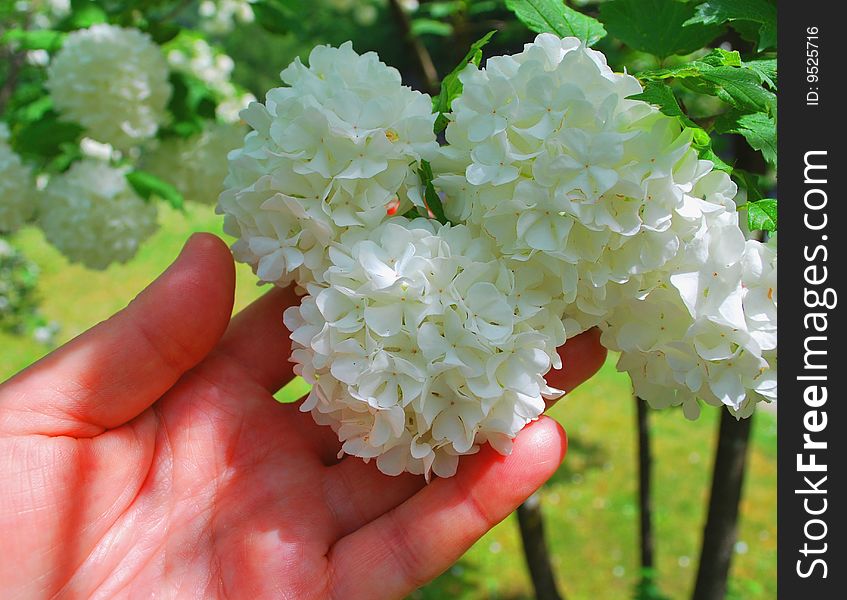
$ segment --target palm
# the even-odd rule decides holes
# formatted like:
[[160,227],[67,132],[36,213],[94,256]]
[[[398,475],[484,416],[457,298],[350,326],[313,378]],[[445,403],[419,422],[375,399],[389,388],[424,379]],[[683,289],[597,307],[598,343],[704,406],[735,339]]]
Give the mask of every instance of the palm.
[[[292,376],[284,360],[288,342],[278,323],[281,306],[296,300],[285,290],[269,294],[227,325],[232,285],[219,244],[209,241],[200,250],[218,261],[224,283],[201,283],[204,302],[179,308],[185,289],[173,292],[171,313],[162,312],[168,334],[157,341],[148,326],[127,326],[133,310],[155,320],[145,308],[169,303],[165,288],[181,287],[169,273],[112,324],[107,322],[0,388],[0,521],[0,552],[13,560],[0,561],[0,586],[19,596],[111,597],[116,595],[388,598],[401,596],[448,567],[480,535],[507,514],[553,472],[563,451],[561,431],[547,419],[537,422],[519,437],[514,455],[506,460],[487,450],[465,460],[456,477],[426,485],[418,476],[386,477],[356,458],[337,459],[338,443],[330,429],[318,427],[294,405],[277,404],[270,393]],[[593,339],[573,372],[571,387],[594,370],[602,354]],[[133,364],[118,346],[140,345]],[[57,396],[55,405],[31,406],[49,392]]]

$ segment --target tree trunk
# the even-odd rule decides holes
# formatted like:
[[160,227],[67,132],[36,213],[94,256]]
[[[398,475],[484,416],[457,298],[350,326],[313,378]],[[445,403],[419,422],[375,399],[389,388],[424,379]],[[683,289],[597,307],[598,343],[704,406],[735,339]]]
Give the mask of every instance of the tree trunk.
[[563,596],[557,588],[554,573],[544,532],[544,527],[539,494],[535,493],[517,509],[517,514],[524,551],[525,558],[531,577],[537,600],[563,600]]
[[652,459],[650,443],[649,414],[649,408],[646,402],[636,396],[635,399],[637,410],[639,490],[640,542],[640,550],[642,579],[653,579],[654,557],[654,542],[652,524],[651,478],[652,466]]
[[751,428],[752,417],[738,420],[724,409],[721,415],[707,521],[704,529],[702,546],[693,600],[722,600],[726,593],[728,576],[737,535],[738,514],[747,457],[747,450]]

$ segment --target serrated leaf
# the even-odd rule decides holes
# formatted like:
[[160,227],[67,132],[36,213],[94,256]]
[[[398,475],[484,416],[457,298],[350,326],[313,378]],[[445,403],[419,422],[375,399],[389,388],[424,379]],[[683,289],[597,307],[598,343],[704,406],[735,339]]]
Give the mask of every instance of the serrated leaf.
[[760,230],[771,232],[776,231],[778,222],[777,215],[777,201],[774,199],[763,199],[755,202],[748,202],[746,205],[748,216],[748,227],[751,231]]
[[698,61],[714,67],[726,66],[733,67],[740,67],[743,65],[739,51],[729,51],[722,48],[715,48],[708,54],[699,59]]
[[39,50],[56,51],[60,49],[66,35],[64,32],[44,29],[38,30],[11,29],[7,31],[0,36],[0,43],[8,43],[21,50]]
[[698,93],[716,96],[741,112],[764,112],[768,114],[774,114],[776,110],[776,95],[764,86],[767,85],[767,73],[762,73],[762,65],[758,65],[758,69],[752,68],[743,63],[739,66],[734,66],[737,62],[737,53],[724,51],[719,49],[698,60],[671,68],[646,71],[636,74],[637,78],[644,82],[678,79],[687,87]]
[[685,55],[703,47],[720,34],[722,30],[722,25],[700,24],[684,25],[694,14],[693,5],[675,0],[613,0],[600,5],[600,16],[609,33],[633,49],[649,53],[662,58],[672,55]]
[[653,81],[646,84],[642,93],[634,95],[628,97],[628,99],[644,101],[657,107],[664,114],[673,117],[679,118],[686,126],[697,127],[684,113],[671,87],[662,82],[657,81]]
[[184,199],[181,193],[173,185],[146,171],[140,170],[135,170],[126,174],[126,178],[128,182],[139,195],[146,200],[157,197],[165,201],[174,208],[180,210],[184,210]]
[[706,70],[701,73],[702,79],[715,85],[715,95],[732,106],[743,111],[774,113],[776,105],[776,95],[762,86],[763,81],[760,75],[751,69],[726,66],[728,67],[718,67]]
[[561,37],[573,36],[578,38],[590,46],[606,36],[606,30],[601,22],[593,18],[565,5],[564,0],[506,0],[506,7],[513,12],[525,26],[536,33],[553,33]]
[[777,91],[777,79],[778,71],[776,58],[765,58],[763,59],[756,59],[743,62],[743,65],[759,74],[764,84],[773,91]]
[[482,57],[482,49],[497,31],[491,31],[472,44],[468,52],[455,69],[442,79],[440,93],[432,99],[433,112],[438,114],[434,127],[436,133],[443,131],[449,122],[445,115],[451,111],[452,101],[461,94],[463,88],[459,75],[470,62],[479,67]]
[[433,185],[433,174],[431,166],[429,162],[425,160],[421,160],[421,165],[418,171],[424,191],[424,199],[426,206],[435,218],[443,224],[448,223],[441,201]]
[[739,113],[735,111],[731,111],[720,116],[715,123],[715,129],[720,133],[738,134],[743,136],[752,148],[761,152],[764,158],[769,164],[776,166],[777,158],[777,132],[775,119],[771,116],[764,113]]
[[775,5],[767,0],[707,0],[697,6],[694,15],[685,23],[689,25],[695,24],[714,25],[738,21],[755,23],[759,25],[759,51],[776,46],[777,16],[777,9]]

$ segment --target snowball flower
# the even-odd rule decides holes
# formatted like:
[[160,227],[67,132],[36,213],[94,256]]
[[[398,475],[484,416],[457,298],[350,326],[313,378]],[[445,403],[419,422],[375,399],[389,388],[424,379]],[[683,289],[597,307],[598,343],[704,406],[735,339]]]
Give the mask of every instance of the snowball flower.
[[135,255],[141,243],[156,231],[156,205],[140,198],[129,185],[125,177],[126,171],[92,159],[87,159],[74,163],[66,173],[52,177],[40,202],[39,223],[47,240],[66,256],[71,262],[78,262],[92,269],[104,269],[113,262],[124,263]]
[[644,102],[627,99],[643,89],[634,77],[612,72],[602,54],[573,39],[543,33],[516,55],[490,58],[482,69],[470,63],[460,75],[464,90],[455,101],[446,134],[449,145],[442,149],[435,185],[444,196],[445,211],[452,220],[477,223],[493,237],[506,257],[525,262],[525,268],[548,270],[561,281],[561,292],[568,301],[569,331],[576,333],[599,323],[623,299],[640,289],[643,296],[652,284],[643,278],[675,257],[691,227],[704,213],[734,211],[732,199],[737,189],[726,174],[713,172],[711,162],[699,160],[689,135],[677,121]]
[[374,227],[386,218],[388,204],[399,202],[408,209],[406,187],[417,182],[416,167],[421,159],[430,157],[437,151],[430,97],[402,85],[399,72],[380,62],[375,53],[357,54],[348,41],[339,48],[317,46],[310,55],[308,68],[297,59],[280,74],[287,86],[268,91],[265,104],[253,103],[241,116],[253,128],[243,147],[230,155],[230,171],[217,208],[226,215],[225,231],[239,239],[232,248],[237,259],[252,265],[262,281],[285,285],[294,278],[303,283],[319,279],[328,265],[326,247],[350,227]]
[[213,204],[223,189],[227,168],[227,154],[243,143],[245,129],[240,125],[211,123],[201,132],[189,138],[171,137],[161,141],[149,152],[142,156],[143,168],[174,185],[187,200],[207,204]]
[[8,131],[5,124],[0,124],[0,233],[11,233],[17,230],[33,215],[35,207],[35,189],[31,171],[21,160],[8,144]]
[[[372,230],[355,229],[343,234],[332,250],[324,285],[310,284],[301,305],[284,312],[294,345],[295,370],[314,385],[301,410],[311,411],[317,422],[331,425],[338,435],[344,452],[367,459],[376,458],[379,469],[388,474],[407,472],[450,476],[455,472],[459,455],[474,453],[486,441],[505,454],[519,431],[545,409],[544,397],[560,394],[545,383],[544,374],[553,366],[562,367],[555,347],[564,341],[564,329],[549,296],[536,293],[537,280],[518,277],[497,260],[490,240],[474,236],[466,226],[441,226],[424,218],[411,221],[396,217]],[[559,327],[544,331],[540,323],[559,322]]]
[[624,303],[605,320],[602,341],[608,348],[622,352],[617,368],[630,373],[636,394],[657,408],[681,404],[686,415],[694,419],[699,413],[698,399],[717,406],[726,405],[738,416],[749,416],[757,402],[776,400],[776,314],[776,253],[772,246],[751,240],[745,242],[738,226],[736,213],[725,213],[705,219],[701,227],[684,246],[673,271],[660,276],[665,282],[643,298]]
[[[301,408],[336,432],[344,453],[372,460],[383,473],[454,474],[460,456],[473,453],[485,442],[506,454],[519,431],[543,411],[546,397],[557,394],[544,380],[550,368],[563,368],[556,349],[585,328],[600,326],[604,346],[621,353],[617,368],[629,372],[636,393],[655,407],[680,406],[688,418],[697,417],[702,402],[727,408],[739,417],[751,414],[758,402],[776,400],[776,254],[774,245],[745,240],[736,209],[737,185],[694,150],[690,131],[646,102],[628,99],[643,89],[635,78],[611,71],[604,56],[574,39],[542,34],[515,56],[492,57],[482,69],[470,64],[460,74],[464,91],[453,103],[444,147],[435,144],[428,98],[402,87],[398,75],[370,54],[359,56],[348,46],[314,49],[308,69],[297,61],[281,74],[288,87],[271,90],[264,105],[253,104],[242,114],[253,130],[230,156],[227,188],[218,200],[227,231],[239,238],[233,247],[236,258],[252,265],[261,280],[282,285],[295,281],[307,294],[283,315],[293,341],[291,361],[313,388]],[[425,191],[416,170],[423,159],[432,162],[433,183],[449,222],[401,217],[413,206],[426,214]]]
[[128,29],[106,24],[96,24],[87,29],[72,32],[67,36],[61,49],[49,66],[47,83],[54,105],[64,118],[78,123],[84,127],[91,138],[123,150],[155,135],[158,128],[167,118],[166,108],[171,92],[166,61],[159,49],[149,36],[135,29]]

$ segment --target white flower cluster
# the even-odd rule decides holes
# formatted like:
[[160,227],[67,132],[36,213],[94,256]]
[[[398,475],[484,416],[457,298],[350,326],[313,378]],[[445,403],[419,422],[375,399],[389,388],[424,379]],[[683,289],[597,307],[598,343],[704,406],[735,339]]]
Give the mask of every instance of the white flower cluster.
[[683,252],[689,255],[702,251],[701,259],[691,258],[666,276],[665,281],[642,299],[634,299],[618,307],[606,320],[602,340],[605,346],[622,352],[617,366],[631,375],[636,394],[657,409],[680,404],[688,418],[697,418],[700,410],[698,399],[716,406],[726,406],[739,417],[749,416],[759,401],[776,401],[776,352],[777,348],[776,327],[777,295],[775,244],[743,239],[734,223],[703,228]]
[[287,309],[284,320],[296,345],[291,358],[299,363],[296,369],[313,387],[301,410],[311,410],[317,422],[333,426],[347,454],[376,459],[380,470],[389,474],[408,472],[446,477],[455,473],[459,455],[472,453],[486,440],[503,453],[509,452],[513,435],[545,410],[544,396],[561,395],[547,386],[543,376],[552,366],[562,366],[555,348],[566,340],[551,297],[531,274],[511,272],[497,257],[491,240],[474,236],[466,226],[440,226],[432,220],[395,217],[373,229],[357,228],[345,232],[331,252],[324,285],[310,284],[301,305]]
[[[291,87],[271,91],[266,106],[254,105],[243,115],[254,130],[231,156],[228,186],[219,201],[237,258],[253,265],[261,280],[283,285],[295,280],[308,294],[284,315],[296,346],[291,358],[313,389],[302,408],[336,431],[345,453],[376,460],[381,471],[452,475],[459,455],[471,453],[487,441],[503,453],[523,426],[540,415],[550,390],[543,379],[550,368],[563,368],[556,350],[569,336],[599,325],[606,346],[622,352],[619,367],[631,373],[637,393],[655,406],[680,405],[693,417],[700,399],[746,416],[758,401],[776,399],[776,254],[774,246],[744,239],[735,206],[736,184],[697,155],[678,121],[631,97],[642,90],[635,78],[610,71],[604,56],[573,39],[541,34],[518,55],[490,58],[483,69],[470,65],[460,74],[464,93],[453,102],[445,146],[435,151],[427,98],[402,88],[398,76],[370,55],[359,57],[348,47],[315,49],[308,69],[297,62],[282,74]],[[432,160],[436,192],[452,225],[397,216],[413,205],[426,213],[425,192],[414,170],[421,159]]]
[[17,230],[33,216],[35,207],[35,191],[31,171],[8,144],[8,131],[5,124],[0,123],[0,233],[11,233]]
[[219,211],[226,215],[224,230],[239,239],[233,247],[236,258],[252,265],[261,280],[284,285],[295,279],[302,285],[321,280],[328,265],[328,247],[347,227],[374,227],[386,218],[386,208],[392,201],[409,208],[406,187],[417,183],[415,167],[420,159],[433,156],[437,151],[430,97],[402,85],[399,72],[381,63],[375,53],[357,54],[349,42],[336,49],[320,45],[311,52],[308,69],[298,59],[280,74],[287,87],[271,89],[264,104],[253,103],[241,115],[254,130],[245,139],[244,147],[231,154],[226,189],[219,199]]
[[227,123],[212,123],[201,132],[189,138],[171,137],[161,141],[142,157],[142,168],[175,186],[187,200],[205,204],[213,204],[224,187],[224,181],[227,171],[227,154],[242,145],[246,131],[241,125]]
[[78,262],[92,269],[104,269],[113,262],[123,263],[134,256],[142,242],[155,232],[157,211],[155,203],[143,201],[127,183],[125,169],[112,167],[106,163],[93,159],[84,159],[73,164],[68,171],[51,179],[40,199],[39,221],[46,239],[73,262]]
[[135,29],[127,29],[105,24],[96,24],[87,29],[74,31],[67,36],[61,49],[49,65],[47,85],[55,107],[65,118],[83,126],[91,138],[123,150],[153,136],[167,117],[166,108],[171,91],[166,60],[155,43],[145,34]]

